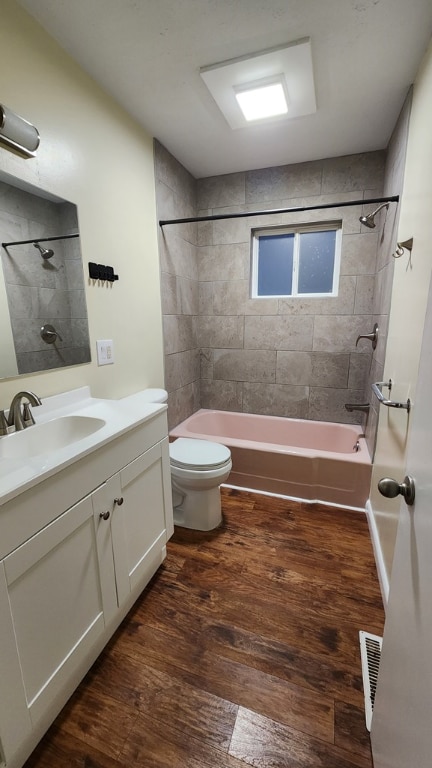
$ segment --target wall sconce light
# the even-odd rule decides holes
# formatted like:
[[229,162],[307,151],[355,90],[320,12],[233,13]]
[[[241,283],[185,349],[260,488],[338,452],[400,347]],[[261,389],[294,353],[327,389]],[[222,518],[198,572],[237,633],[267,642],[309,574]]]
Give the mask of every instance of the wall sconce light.
[[13,149],[26,157],[34,157],[40,142],[40,136],[38,131],[31,123],[19,116],[3,105],[0,105],[0,142]]

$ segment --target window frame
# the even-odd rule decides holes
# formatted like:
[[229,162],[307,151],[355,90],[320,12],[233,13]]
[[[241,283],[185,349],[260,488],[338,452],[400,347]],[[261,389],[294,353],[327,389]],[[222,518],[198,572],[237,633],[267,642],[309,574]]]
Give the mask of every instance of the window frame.
[[[252,230],[251,287],[251,298],[255,299],[320,298],[333,298],[338,296],[340,272],[342,237],[342,221],[336,220],[289,226],[261,227]],[[321,293],[298,293],[298,286],[300,247],[300,234],[320,231],[336,231],[333,273],[333,283],[331,292]],[[259,240],[261,236],[284,235],[294,235],[292,282],[292,294],[258,294]]]

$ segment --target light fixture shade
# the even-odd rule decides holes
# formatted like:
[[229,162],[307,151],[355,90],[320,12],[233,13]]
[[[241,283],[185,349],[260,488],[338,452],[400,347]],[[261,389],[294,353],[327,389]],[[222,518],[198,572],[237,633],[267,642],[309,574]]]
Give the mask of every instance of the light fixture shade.
[[0,141],[20,153],[28,157],[33,157],[40,143],[40,136],[38,131],[33,125],[23,118],[19,116],[3,105],[0,105]]
[[200,68],[200,75],[230,127],[234,129],[240,129],[254,124],[247,120],[239,105],[237,94],[249,87],[268,81],[282,81],[285,94],[289,102],[288,110],[277,115],[257,120],[282,121],[300,117],[316,112],[316,103],[310,38],[303,39],[263,51],[221,62]]
[[283,82],[284,77],[281,75],[277,78],[267,79],[236,88],[234,88],[236,98],[247,122],[254,121],[287,114],[288,110],[287,98]]

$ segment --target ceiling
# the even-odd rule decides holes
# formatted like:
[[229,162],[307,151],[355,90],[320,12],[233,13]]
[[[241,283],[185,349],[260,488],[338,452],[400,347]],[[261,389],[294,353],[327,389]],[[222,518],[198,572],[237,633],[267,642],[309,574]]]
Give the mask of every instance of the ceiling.
[[[424,0],[72,0],[18,0],[21,4],[108,93],[162,144],[197,178],[263,167],[274,166],[385,148],[409,87],[413,80],[432,34],[432,1]],[[231,130],[200,76],[200,68],[306,38],[311,40],[317,107],[317,113],[282,121]]]

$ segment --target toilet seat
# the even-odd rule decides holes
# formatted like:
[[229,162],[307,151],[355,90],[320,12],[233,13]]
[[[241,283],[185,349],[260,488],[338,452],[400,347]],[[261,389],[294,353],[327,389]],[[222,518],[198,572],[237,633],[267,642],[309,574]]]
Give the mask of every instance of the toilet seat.
[[226,467],[230,463],[231,455],[230,451],[226,446],[213,442],[205,440],[184,438],[179,438],[169,445],[169,449],[171,466],[175,468],[198,471],[204,471],[221,469]]

